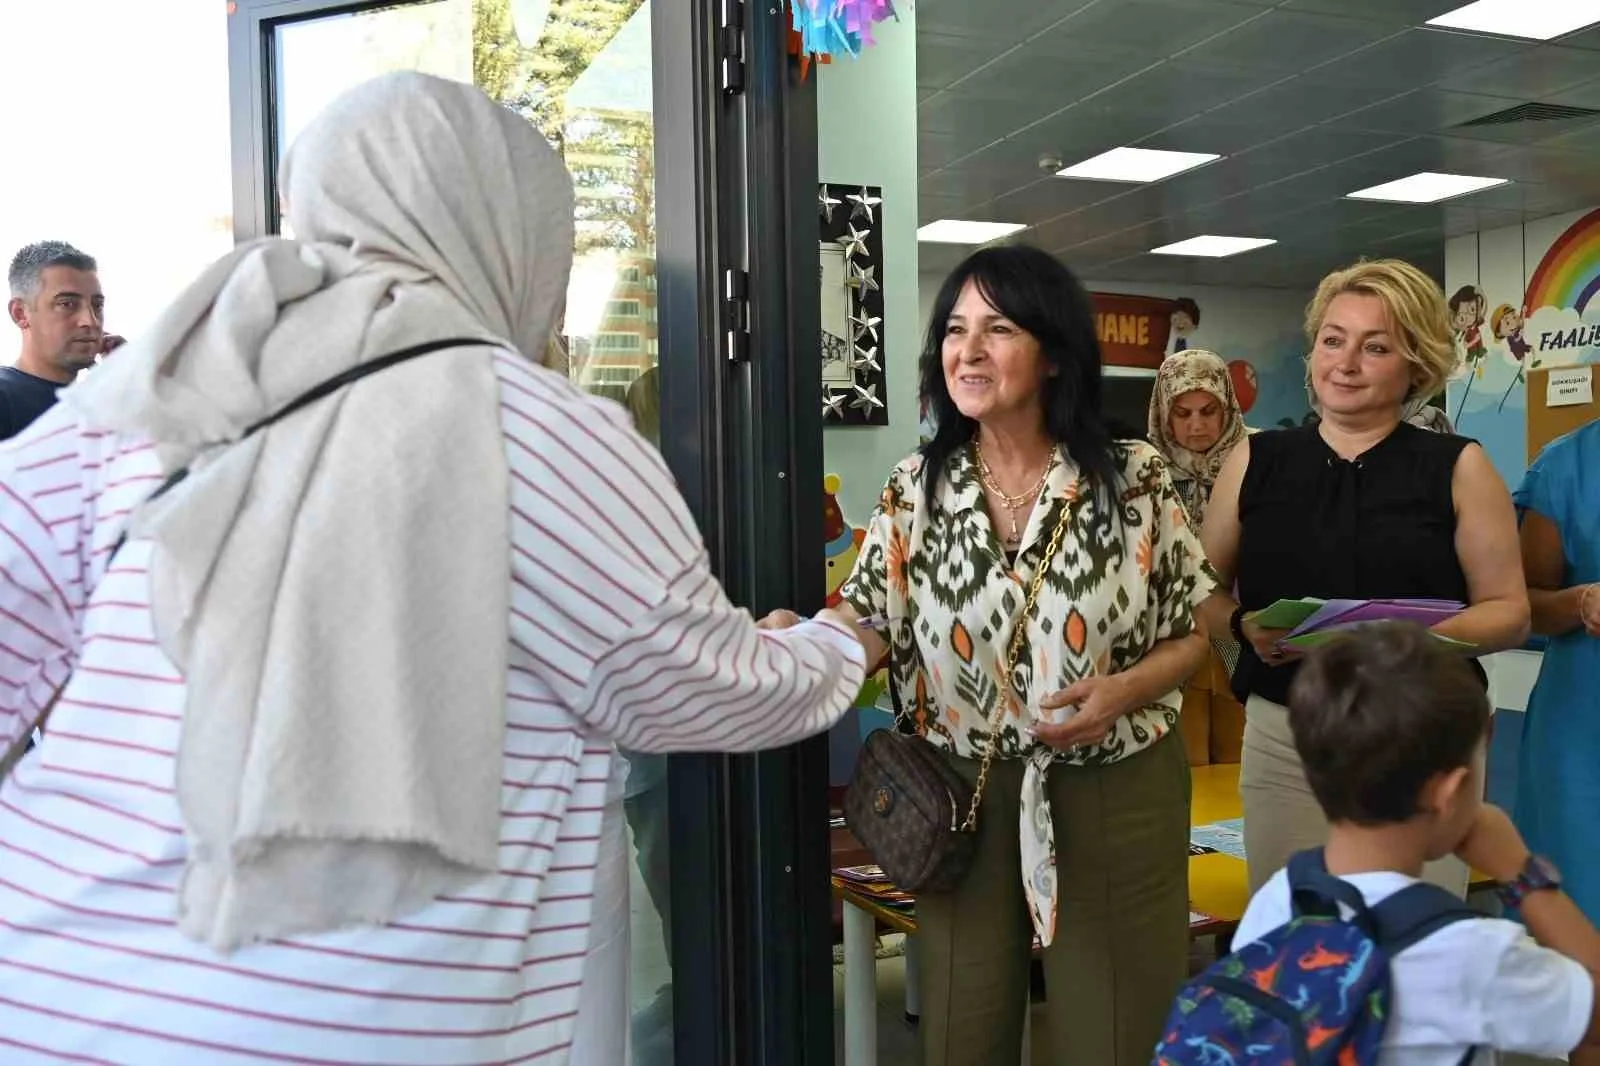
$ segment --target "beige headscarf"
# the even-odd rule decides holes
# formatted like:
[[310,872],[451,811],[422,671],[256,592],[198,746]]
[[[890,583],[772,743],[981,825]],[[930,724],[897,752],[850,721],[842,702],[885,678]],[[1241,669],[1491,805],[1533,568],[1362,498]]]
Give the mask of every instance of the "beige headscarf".
[[[409,72],[381,77],[340,96],[296,141],[281,170],[295,239],[250,242],[212,266],[169,307],[154,328],[64,397],[92,426],[154,439],[166,470],[192,463],[192,476],[134,517],[130,535],[153,540],[152,593],[157,637],[188,683],[176,787],[191,850],[179,902],[182,931],[223,951],[259,939],[392,919],[497,868],[509,610],[508,485],[494,347],[535,355],[545,348],[564,295],[573,249],[573,189],[560,158],[526,121],[465,85]],[[432,339],[480,336],[487,346],[452,348],[368,377],[242,443],[230,445],[246,426],[353,364]]]
[[[1152,443],[1166,460],[1175,486],[1184,501],[1192,524],[1198,528],[1203,522],[1205,508],[1218,473],[1231,451],[1245,436],[1247,432],[1226,363],[1213,352],[1197,349],[1189,349],[1166,357],[1161,364],[1151,396],[1148,415],[1148,433]],[[1176,399],[1192,391],[1202,391],[1217,398],[1223,409],[1223,425],[1216,443],[1204,452],[1194,452],[1178,444],[1171,433],[1171,410]]]

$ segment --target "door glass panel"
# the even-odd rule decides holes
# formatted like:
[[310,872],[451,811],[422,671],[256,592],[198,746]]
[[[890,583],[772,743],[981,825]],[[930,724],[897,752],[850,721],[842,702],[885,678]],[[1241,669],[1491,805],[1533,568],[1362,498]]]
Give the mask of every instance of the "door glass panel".
[[[275,143],[286,147],[319,110],[344,90],[383,72],[412,69],[473,83],[538,126],[562,153],[574,180],[576,195],[576,254],[561,332],[544,353],[526,353],[564,370],[581,387],[624,403],[652,444],[659,441],[652,59],[649,0],[424,0],[280,24],[274,30],[277,96],[273,112]],[[633,975],[633,1061],[640,1066],[656,1066],[673,1061],[666,759],[627,753],[624,808],[630,836]]]

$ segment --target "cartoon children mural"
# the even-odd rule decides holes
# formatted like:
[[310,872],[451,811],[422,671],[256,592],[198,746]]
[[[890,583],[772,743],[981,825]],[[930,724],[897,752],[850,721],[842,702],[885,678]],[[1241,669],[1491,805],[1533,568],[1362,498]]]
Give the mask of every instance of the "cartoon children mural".
[[1188,338],[1194,333],[1200,322],[1200,310],[1195,300],[1187,296],[1173,301],[1173,309],[1171,313],[1171,353],[1178,353],[1186,350],[1190,347]]
[[1482,327],[1485,322],[1486,297],[1474,285],[1466,285],[1457,290],[1447,301],[1458,350],[1467,379],[1454,420],[1459,423],[1475,380],[1482,377],[1485,371],[1483,360],[1488,350],[1482,334]]
[[1531,347],[1523,337],[1525,319],[1523,313],[1510,305],[1504,304],[1497,307],[1490,320],[1491,328],[1495,337],[1505,342],[1512,357],[1517,363],[1522,363],[1531,351]]
[[1533,349],[1523,336],[1525,317],[1523,313],[1510,305],[1502,304],[1494,312],[1490,318],[1491,329],[1495,338],[1504,342],[1509,355],[1517,365],[1517,372],[1501,398],[1497,410],[1503,410],[1507,399],[1518,384],[1524,382],[1528,356]]
[[1487,352],[1481,329],[1485,322],[1486,297],[1474,285],[1462,286],[1449,300],[1448,304],[1457,341],[1468,367],[1475,371],[1475,376],[1481,377],[1483,373],[1482,358]]

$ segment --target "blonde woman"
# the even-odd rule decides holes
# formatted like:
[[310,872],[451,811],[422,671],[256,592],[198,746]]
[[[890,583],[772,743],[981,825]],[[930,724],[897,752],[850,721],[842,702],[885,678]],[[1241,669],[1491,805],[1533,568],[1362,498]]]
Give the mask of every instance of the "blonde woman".
[[[1255,434],[1237,447],[1218,473],[1202,537],[1209,559],[1238,600],[1218,592],[1201,609],[1210,630],[1232,634],[1243,645],[1234,688],[1247,707],[1241,786],[1251,887],[1254,891],[1297,850],[1323,842],[1324,819],[1307,786],[1283,707],[1296,670],[1295,653],[1274,646],[1285,633],[1261,629],[1244,616],[1282,597],[1428,597],[1464,601],[1469,608],[1435,630],[1472,646],[1478,655],[1521,645],[1528,633],[1529,607],[1520,562],[1518,532],[1510,495],[1480,446],[1464,438],[1417,428],[1402,417],[1411,400],[1435,394],[1455,363],[1448,312],[1439,286],[1418,268],[1397,260],[1359,262],[1324,278],[1307,310],[1308,373],[1322,418],[1316,425]],[[1429,872],[1444,886],[1464,891],[1465,870],[1458,863]]]

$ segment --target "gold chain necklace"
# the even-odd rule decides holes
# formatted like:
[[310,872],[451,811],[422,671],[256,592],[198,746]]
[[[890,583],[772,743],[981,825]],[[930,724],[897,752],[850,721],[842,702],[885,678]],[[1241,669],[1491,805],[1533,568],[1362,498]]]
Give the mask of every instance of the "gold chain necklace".
[[1036,483],[1031,489],[1016,495],[1006,493],[1001,487],[983,456],[979,442],[974,438],[973,447],[982,482],[998,497],[1008,512],[1010,520],[1010,531],[1003,541],[1006,546],[1013,549],[1021,543],[1021,536],[1018,521],[1018,511],[1025,505],[1030,506],[1039,500],[1057,458],[1057,451],[1053,449]]

